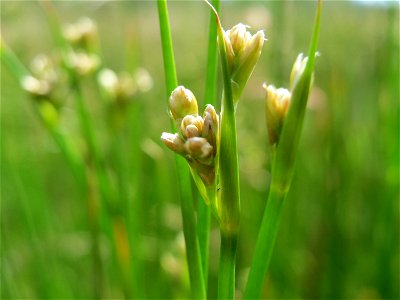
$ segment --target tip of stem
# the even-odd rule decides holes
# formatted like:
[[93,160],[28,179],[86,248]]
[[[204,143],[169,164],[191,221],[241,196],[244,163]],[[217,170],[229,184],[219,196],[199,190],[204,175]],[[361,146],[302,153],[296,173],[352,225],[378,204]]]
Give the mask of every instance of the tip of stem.
[[208,0],[204,0],[210,7],[213,11],[216,17],[216,21],[218,26],[221,27],[220,19],[217,11],[214,7]]
[[315,59],[315,55],[317,51],[318,42],[320,29],[320,21],[322,6],[322,0],[317,0],[317,7],[315,19],[314,23],[314,27],[308,55],[308,60],[306,68],[310,70],[313,68],[314,63]]

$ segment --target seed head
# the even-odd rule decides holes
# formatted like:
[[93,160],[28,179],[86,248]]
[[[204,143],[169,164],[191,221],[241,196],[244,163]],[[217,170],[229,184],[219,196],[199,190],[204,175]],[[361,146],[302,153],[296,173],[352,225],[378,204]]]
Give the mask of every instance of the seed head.
[[181,155],[184,155],[185,151],[184,146],[184,142],[181,137],[177,134],[167,133],[168,132],[163,132],[161,136],[161,139],[164,144],[170,149],[175,152]]
[[115,97],[117,92],[118,86],[118,78],[115,72],[110,69],[103,69],[103,70],[99,72],[98,78],[98,82],[102,89],[109,95],[113,97]]
[[236,102],[238,100],[260,56],[263,45],[264,44],[265,36],[263,31],[259,31],[253,35],[247,30],[248,26],[240,23],[224,33],[224,37],[229,67],[232,81],[233,95]]
[[182,119],[181,126],[181,130],[182,134],[185,138],[189,138],[193,137],[200,136],[202,132],[204,123],[203,119],[199,116],[196,117],[192,115],[187,115]]
[[207,139],[200,137],[192,137],[187,140],[184,145],[185,149],[190,156],[192,158],[197,160],[201,162],[201,163],[208,164],[212,158],[213,150],[213,148],[207,140]]
[[49,83],[53,83],[57,81],[58,79],[58,75],[56,71],[55,67],[50,57],[44,54],[40,54],[33,59],[30,64],[30,70],[31,68],[33,74],[38,78],[48,81]]
[[278,142],[283,123],[287,113],[291,97],[291,93],[287,89],[281,88],[277,89],[272,85],[268,85],[264,84],[263,86],[266,91],[266,96],[265,100],[266,106],[266,118],[269,137],[271,145],[272,145]]
[[66,63],[69,68],[74,70],[77,74],[82,76],[87,75],[95,71],[99,67],[100,63],[100,59],[97,55],[93,54],[89,54],[85,52],[77,52],[71,51],[67,57]]
[[25,76],[22,80],[21,84],[24,90],[26,91],[33,96],[40,97],[47,96],[50,94],[51,90],[49,83],[45,80],[41,80],[29,75],[30,76]]
[[151,76],[147,70],[143,68],[138,68],[135,72],[134,74],[134,78],[137,85],[139,91],[144,93],[145,92],[149,91],[153,86],[153,80]]
[[172,117],[176,120],[179,120],[183,118],[187,115],[198,115],[198,108],[197,101],[195,97],[191,91],[183,86],[178,86],[172,93],[169,99],[169,106]]
[[247,31],[248,26],[245,25],[241,23],[239,23],[226,32],[227,35],[232,46],[233,52],[234,50],[235,55],[237,55],[246,47],[247,43],[251,37],[251,33]]
[[216,149],[217,145],[217,141],[219,126],[219,118],[213,106],[211,105],[207,105],[203,115],[204,121],[204,125],[203,129],[202,136],[207,139],[212,146]]
[[97,35],[97,27],[95,23],[90,18],[85,17],[80,19],[74,24],[67,24],[63,30],[63,34],[66,40],[72,44],[81,46],[85,49],[91,41],[95,39]]
[[[219,121],[217,113],[212,105],[207,105],[202,117],[198,115],[198,108],[196,99],[191,91],[179,85],[173,92],[169,100],[170,111],[180,132],[179,134],[163,133],[161,139],[166,146],[177,153],[183,156],[189,164],[196,183],[202,192],[207,188],[212,188],[215,183],[216,172],[215,159],[217,152],[218,143]],[[204,193],[203,197],[207,200],[208,195]]]

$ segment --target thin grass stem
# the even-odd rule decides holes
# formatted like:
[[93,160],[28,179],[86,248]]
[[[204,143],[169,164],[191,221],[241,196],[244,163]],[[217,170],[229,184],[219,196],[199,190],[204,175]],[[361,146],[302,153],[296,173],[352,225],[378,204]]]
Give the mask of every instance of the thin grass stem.
[[[201,260],[199,243],[197,237],[197,233],[194,206],[191,191],[191,183],[189,170],[186,161],[177,155],[175,156],[179,185],[179,195],[180,199],[183,224],[183,228],[186,246],[186,250],[192,297],[202,299],[206,299],[206,292]],[[157,0],[158,8],[164,66],[166,85],[167,99],[172,91],[178,86],[170,29],[166,0]],[[174,125],[171,119],[171,128],[174,129]]]
[[269,192],[268,200],[257,241],[255,250],[246,288],[243,299],[259,299],[266,271],[267,271],[272,255],[273,247],[276,239],[278,226],[280,221],[283,202],[285,194],[272,185]]
[[272,175],[270,190],[260,230],[258,236],[252,263],[243,299],[259,299],[261,294],[265,275],[268,269],[272,254],[280,222],[283,203],[291,184],[295,165],[295,159],[300,138],[312,77],[319,33],[321,8],[321,1],[319,0],[318,3],[312,38],[311,39],[308,60],[304,70],[300,75],[292,90],[291,102],[288,113],[285,120],[280,138],[273,161],[272,170]]
[[236,259],[237,239],[237,235],[227,235],[221,234],[220,256],[220,260],[218,282],[218,299],[235,299],[235,267]]
[[220,265],[218,288],[218,299],[235,299],[235,270],[237,243],[237,238],[240,222],[240,201],[239,178],[237,138],[235,108],[231,82],[231,75],[229,71],[224,34],[217,11],[210,5],[216,16],[217,33],[219,42],[219,50],[221,62],[224,91],[222,96],[221,113],[220,146],[218,159],[219,163],[220,185],[220,198],[217,204],[221,238]]
[[[205,94],[204,98],[206,102],[214,106],[216,105],[217,91],[218,67],[217,38],[217,27],[215,14],[210,10],[209,29],[209,36],[207,56],[206,79]],[[209,237],[211,214],[211,208],[201,199],[199,199],[198,204],[198,237],[200,249],[204,280],[205,285],[207,290],[208,280]],[[220,0],[213,0],[212,4],[218,13]]]

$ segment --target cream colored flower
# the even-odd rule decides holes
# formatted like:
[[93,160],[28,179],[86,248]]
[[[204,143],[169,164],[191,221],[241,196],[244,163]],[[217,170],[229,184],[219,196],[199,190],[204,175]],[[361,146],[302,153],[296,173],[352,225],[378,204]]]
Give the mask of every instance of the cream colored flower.
[[276,88],[272,85],[268,85],[264,84],[263,86],[266,91],[265,104],[266,102],[266,119],[270,142],[272,145],[278,142],[280,133],[289,107],[291,97],[291,93],[287,89],[281,88]]
[[179,120],[183,118],[187,115],[198,115],[198,108],[197,101],[195,97],[191,91],[183,86],[178,86],[172,93],[169,99],[169,106],[172,117],[176,120]]

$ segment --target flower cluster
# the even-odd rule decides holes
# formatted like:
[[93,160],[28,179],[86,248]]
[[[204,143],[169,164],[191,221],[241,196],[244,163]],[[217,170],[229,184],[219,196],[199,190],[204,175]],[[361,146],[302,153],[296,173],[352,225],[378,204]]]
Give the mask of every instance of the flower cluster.
[[99,56],[94,53],[98,40],[97,27],[93,20],[86,18],[82,18],[73,24],[68,24],[63,27],[63,36],[70,46],[70,48],[64,57],[66,66],[80,76],[84,76],[92,73],[97,70],[101,63]]
[[66,40],[71,44],[80,48],[86,49],[90,47],[93,42],[97,39],[97,25],[90,18],[84,17],[73,24],[66,24],[63,29],[63,35]]
[[287,89],[283,88],[276,88],[272,85],[266,85],[265,82],[263,86],[266,91],[265,103],[266,107],[266,115],[267,127],[269,136],[270,144],[273,145],[279,143],[279,137],[283,128],[283,124],[289,108],[293,89],[297,81],[301,75],[304,71],[307,61],[308,57],[303,57],[303,54],[299,54],[293,66],[290,77],[290,86],[291,92]]
[[172,93],[169,99],[169,103],[170,113],[180,131],[181,132],[175,134],[163,132],[161,138],[162,142],[170,149],[186,158],[193,171],[198,174],[206,186],[210,186],[214,183],[215,177],[215,159],[217,152],[219,125],[219,118],[213,106],[208,104],[202,116],[198,116],[198,107],[196,98],[191,91],[182,86],[178,86]]
[[62,87],[65,80],[65,75],[62,71],[57,61],[44,54],[40,54],[33,59],[30,65],[31,74],[24,77],[21,82],[22,88],[36,100],[46,100],[58,105],[58,102],[62,101],[65,95],[65,91]]
[[265,38],[264,32],[261,30],[253,35],[246,29],[249,27],[241,23],[239,23],[224,33],[225,44],[230,74],[231,74],[233,94],[235,101],[238,100],[244,88],[260,57]]
[[266,114],[267,126],[270,143],[272,146],[278,142],[280,133],[282,129],[284,119],[287,113],[288,108],[291,97],[291,93],[287,89],[283,88],[276,88],[272,85],[268,85],[264,84],[263,87],[266,91]]
[[67,56],[65,61],[68,68],[73,70],[75,71],[77,75],[84,76],[92,73],[96,71],[100,65],[100,59],[96,54],[88,53],[84,51],[70,51]]

